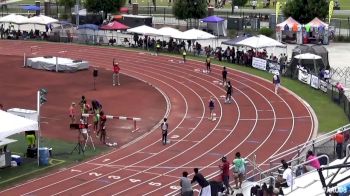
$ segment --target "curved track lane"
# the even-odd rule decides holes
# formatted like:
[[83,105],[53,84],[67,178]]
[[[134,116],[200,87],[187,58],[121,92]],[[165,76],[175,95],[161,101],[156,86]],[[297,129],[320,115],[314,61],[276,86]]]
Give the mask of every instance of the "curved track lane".
[[[225,104],[222,95],[226,94],[220,83],[222,67],[214,66],[211,74],[204,74],[200,71],[204,68],[203,62],[189,61],[184,64],[180,63],[178,58],[165,56],[151,56],[143,51],[130,51],[70,44],[61,44],[30,42],[1,41],[0,47],[7,49],[2,53],[12,55],[33,54],[32,46],[37,46],[34,52],[37,57],[46,55],[57,56],[62,50],[67,51],[64,56],[75,59],[79,58],[90,61],[91,65],[110,70],[113,57],[117,57],[121,65],[122,73],[137,78],[157,87],[169,101],[168,107],[169,111],[168,116],[170,127],[169,137],[171,141],[170,145],[163,146],[160,141],[161,135],[158,129],[153,130],[140,139],[107,154],[89,161],[38,179],[17,186],[1,192],[0,194],[47,195],[93,195],[97,194],[112,195],[165,195],[175,193],[178,188],[178,178],[184,170],[191,171],[195,167],[200,167],[205,176],[214,177],[219,174],[218,165],[222,156],[226,155],[232,161],[234,152],[239,151],[246,157],[250,158],[256,155],[258,164],[264,169],[269,157],[309,140],[314,128],[314,120],[309,110],[303,102],[285,90],[277,95],[273,93],[273,87],[270,82],[250,75],[229,69],[229,78],[233,85],[233,104]],[[216,101],[216,108],[217,120],[213,122],[208,120],[209,113],[207,104],[210,96],[214,97]]]

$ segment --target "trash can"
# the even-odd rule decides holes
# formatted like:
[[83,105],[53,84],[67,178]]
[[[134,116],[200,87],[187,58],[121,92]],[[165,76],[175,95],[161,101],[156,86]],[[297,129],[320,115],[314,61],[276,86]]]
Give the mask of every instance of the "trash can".
[[42,166],[47,166],[49,163],[49,149],[45,147],[41,148],[39,148],[39,165]]

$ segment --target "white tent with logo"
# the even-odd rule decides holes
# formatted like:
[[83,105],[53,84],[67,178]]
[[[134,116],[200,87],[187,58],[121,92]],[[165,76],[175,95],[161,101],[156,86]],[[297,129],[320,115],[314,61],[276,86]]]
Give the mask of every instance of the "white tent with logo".
[[11,135],[22,132],[32,130],[37,131],[38,129],[38,122],[33,120],[27,119],[13,114],[0,110],[0,125],[1,123],[0,130],[0,140],[5,138]]

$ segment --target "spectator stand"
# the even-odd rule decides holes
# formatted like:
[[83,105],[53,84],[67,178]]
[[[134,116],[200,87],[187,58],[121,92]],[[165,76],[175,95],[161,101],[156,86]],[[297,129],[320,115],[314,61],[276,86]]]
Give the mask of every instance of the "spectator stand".
[[[267,165],[262,165],[253,161],[251,165],[255,165],[255,167],[251,167],[247,166],[246,180],[243,186],[243,192],[246,193],[250,191],[251,187],[256,185],[256,184],[260,185],[265,182],[273,184],[275,175],[278,175],[278,170],[280,167],[282,158],[288,162],[292,168],[294,175],[294,179],[298,178],[302,178],[304,175],[308,175],[308,173],[301,173],[299,167],[306,164],[310,162],[305,161],[305,155],[308,150],[313,151],[319,160],[321,164],[328,166],[333,160],[337,161],[335,149],[336,145],[335,141],[332,139],[339,130],[343,135],[350,134],[350,123],[333,131],[326,134],[320,136],[312,140],[283,152],[277,154],[270,158],[268,166],[269,168],[263,170],[263,173],[261,168],[266,168]],[[306,181],[299,182],[288,189],[284,189],[285,193],[287,192],[291,192],[297,189],[306,188],[307,184]],[[349,138],[348,136],[344,146],[344,155],[348,155],[350,146],[349,143]],[[311,179],[307,179],[310,185],[318,180],[319,183],[319,178],[316,172]],[[333,176],[335,172],[330,170],[328,171],[324,171],[324,176]]]

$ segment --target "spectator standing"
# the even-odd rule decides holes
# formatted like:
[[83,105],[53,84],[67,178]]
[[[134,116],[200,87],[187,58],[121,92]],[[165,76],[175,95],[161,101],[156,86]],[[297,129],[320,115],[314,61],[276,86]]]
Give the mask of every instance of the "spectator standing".
[[227,72],[226,67],[223,67],[222,76],[223,86],[225,86],[227,82]]
[[274,74],[273,79],[273,83],[275,87],[275,90],[274,91],[276,95],[278,92],[278,90],[280,86],[280,79],[279,74]]
[[228,162],[226,157],[224,157],[226,156],[222,157],[221,162],[222,160],[222,164],[218,166],[222,171],[222,180],[224,185],[226,189],[226,194],[230,194],[230,190],[231,190],[231,194],[233,194],[233,192],[234,192],[232,188],[229,184],[229,178],[230,174],[229,169],[229,162]]
[[210,115],[209,120],[215,121],[214,120],[214,110],[215,106],[213,97],[211,97],[209,101],[209,105]]
[[344,141],[344,137],[343,133],[339,130],[338,129],[337,133],[332,139],[336,141],[336,148],[337,158],[340,159],[342,158],[343,145]]
[[69,116],[71,120],[71,124],[75,123],[76,116],[75,113],[76,113],[75,110],[75,102],[72,102],[70,107],[69,110]]
[[182,196],[193,196],[194,193],[193,192],[190,180],[187,178],[188,174],[187,170],[182,173],[182,177],[180,179],[181,195]]
[[257,1],[255,0],[252,1],[252,6],[255,11],[257,5]]
[[242,184],[243,179],[245,172],[245,165],[244,160],[241,156],[240,152],[237,152],[235,155],[235,159],[233,161],[234,171],[235,185],[236,185],[235,189],[240,189]]
[[201,189],[200,194],[198,195],[203,196],[211,196],[211,190],[210,186],[208,182],[201,173],[200,174],[198,168],[194,168],[194,172],[195,174],[191,182],[191,184],[195,182],[196,182],[200,185]]
[[113,82],[113,86],[115,86],[117,82],[118,86],[119,84],[120,86],[119,75],[120,70],[119,63],[115,61],[115,58],[113,58],[113,77],[112,75]]
[[310,162],[306,165],[304,166],[305,172],[307,172],[317,169],[321,168],[320,167],[320,163],[318,159],[313,153],[310,149],[307,153],[306,160],[307,161],[312,161]]
[[169,126],[168,125],[167,118],[164,118],[162,124],[161,123],[162,137],[162,141],[163,145],[166,145],[167,143],[167,138],[168,130]]

